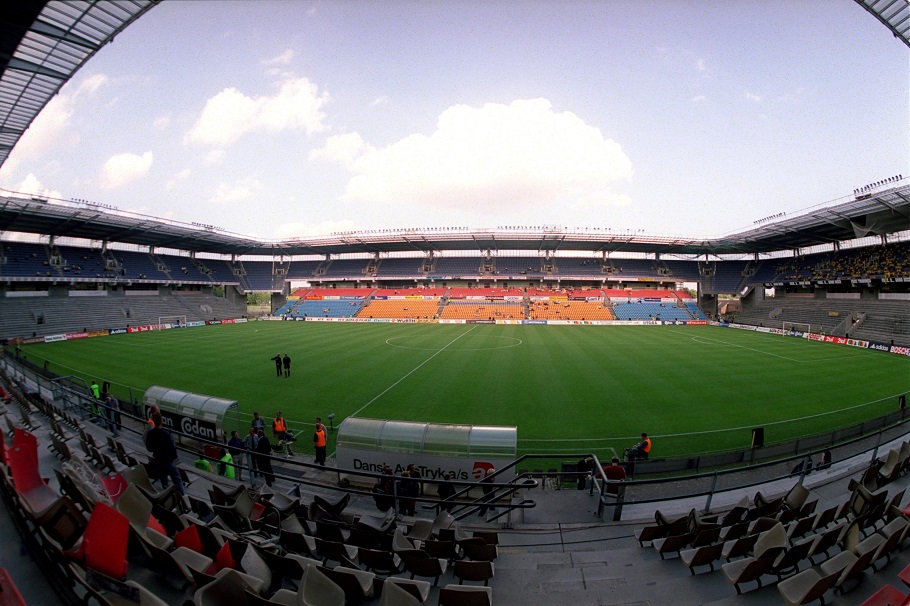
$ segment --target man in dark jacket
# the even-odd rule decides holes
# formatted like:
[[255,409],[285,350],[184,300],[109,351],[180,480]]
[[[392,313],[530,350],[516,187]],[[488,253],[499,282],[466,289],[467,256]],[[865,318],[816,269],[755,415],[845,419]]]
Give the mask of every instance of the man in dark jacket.
[[160,411],[152,414],[153,428],[148,431],[145,437],[145,442],[147,449],[152,455],[154,465],[163,488],[168,487],[168,478],[172,479],[180,495],[185,495],[185,489],[181,477],[177,468],[178,458],[177,450],[170,432],[162,427],[162,416]]
[[256,446],[257,460],[257,466],[259,471],[265,478],[266,483],[270,488],[275,480],[272,468],[270,456],[272,449],[271,445],[266,436],[264,431],[260,430],[258,434],[258,441]]

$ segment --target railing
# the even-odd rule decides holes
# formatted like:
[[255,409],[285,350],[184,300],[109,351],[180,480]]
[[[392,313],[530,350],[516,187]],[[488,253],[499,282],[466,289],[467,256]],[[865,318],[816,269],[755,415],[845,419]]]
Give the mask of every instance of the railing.
[[[589,492],[599,494],[597,515],[603,517],[608,506],[613,508],[612,520],[621,521],[623,506],[697,497],[705,497],[704,511],[710,511],[713,498],[722,492],[753,487],[776,480],[798,476],[802,479],[825,449],[835,462],[867,453],[870,464],[877,458],[879,446],[910,433],[910,421],[901,411],[867,422],[876,427],[875,431],[833,444],[816,444],[814,449],[762,463],[751,462],[729,469],[656,479],[634,479],[635,466],[629,465],[630,478],[621,482],[601,480],[605,476],[602,464],[596,455],[585,453],[527,454],[498,469],[493,477],[536,461],[561,461],[592,457],[593,469]],[[541,486],[532,473],[519,471],[511,482],[486,484],[494,492],[483,496],[480,482],[452,481],[457,490],[451,502],[424,495],[406,496],[428,510],[451,505],[454,518],[462,519],[485,507],[496,507],[496,514],[489,517],[489,521],[499,520],[517,510],[533,508],[536,504],[532,498],[524,498],[525,493]],[[101,420],[91,409],[92,398],[85,389],[25,364],[7,351],[0,361],[0,370],[17,383],[26,395],[48,397],[57,406],[79,415],[86,421]],[[295,474],[294,469],[326,471],[324,467],[300,461],[272,457],[291,472],[276,472],[275,476],[298,486],[306,486],[323,491],[339,491],[372,498],[373,491],[308,479],[302,474]],[[147,421],[135,410],[121,410],[123,430],[140,435]],[[368,486],[390,476],[379,473],[338,469],[339,473],[359,478],[358,485]],[[562,480],[576,480],[582,474],[553,469],[545,474],[554,477],[559,488]],[[198,445],[192,449],[180,448],[196,456],[199,443],[221,444],[172,430],[173,434]],[[391,499],[397,515],[399,506],[398,481],[402,476],[393,476]],[[440,485],[444,480],[420,478],[420,485]],[[247,469],[243,461],[234,461],[235,468]],[[802,462],[801,470],[794,468]]]

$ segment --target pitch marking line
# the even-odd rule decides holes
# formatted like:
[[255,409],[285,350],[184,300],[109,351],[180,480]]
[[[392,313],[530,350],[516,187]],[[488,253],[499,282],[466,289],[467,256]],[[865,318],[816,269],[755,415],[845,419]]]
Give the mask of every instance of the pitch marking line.
[[479,325],[475,325],[455,338],[407,373],[369,401],[356,411],[348,416],[355,417],[374,402],[380,398],[430,361],[457,341],[471,332]]
[[[885,397],[837,409],[804,416],[776,421],[760,421],[746,426],[701,430],[703,431],[663,434],[649,434],[651,438],[686,437],[707,434],[746,430],[758,426],[770,426],[809,420],[853,410],[897,398],[901,394],[895,394]],[[633,440],[638,436],[628,436],[626,437],[602,438],[561,438],[557,439],[549,438],[531,438],[518,440],[520,444],[531,442],[537,443],[542,442],[604,442],[618,440]]]
[[741,345],[720,340],[697,336],[690,337],[695,342],[710,345],[720,345],[730,347],[736,347],[757,353],[774,357],[797,363],[810,363],[825,362],[837,360],[858,358],[860,356],[855,355],[839,356],[813,360],[802,360],[776,354],[770,352],[748,347]]

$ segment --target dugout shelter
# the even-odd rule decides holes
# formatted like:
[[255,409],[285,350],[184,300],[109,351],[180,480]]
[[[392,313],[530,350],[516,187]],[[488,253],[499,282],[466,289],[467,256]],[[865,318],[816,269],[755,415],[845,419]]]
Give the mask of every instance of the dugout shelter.
[[[362,418],[346,418],[339,427],[336,442],[336,458],[339,468],[380,474],[385,465],[390,465],[397,476],[412,462],[426,479],[440,480],[444,471],[452,472],[454,480],[463,482],[480,481],[489,468],[502,469],[517,457],[517,427],[426,423]],[[376,482],[373,478],[343,474],[351,483],[370,484]],[[495,477],[497,482],[508,482],[514,478],[514,470],[508,470]],[[427,492],[435,492],[435,486],[427,483]]]
[[161,411],[164,427],[176,433],[178,440],[191,439],[214,442],[225,442],[227,433],[240,427],[239,410],[237,401],[203,394],[192,393],[163,386],[150,386],[143,395],[143,404],[146,415],[153,405],[157,405]]

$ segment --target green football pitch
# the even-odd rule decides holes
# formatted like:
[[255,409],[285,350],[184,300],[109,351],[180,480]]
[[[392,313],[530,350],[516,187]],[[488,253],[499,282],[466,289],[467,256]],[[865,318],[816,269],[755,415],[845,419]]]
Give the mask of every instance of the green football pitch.
[[[317,323],[313,322],[252,322],[244,324],[199,327],[26,346],[22,353],[40,365],[46,359],[52,372],[109,382],[118,398],[158,385],[236,400],[244,416],[257,409],[268,419],[279,408],[291,422],[291,428],[308,433],[314,417],[336,413],[335,426],[348,416],[443,423],[517,426],[520,453],[595,452],[600,456],[623,452],[645,430],[654,440],[654,454],[664,457],[749,447],[752,427],[764,427],[766,444],[842,427],[896,410],[898,395],[910,392],[910,357],[775,335],[704,326],[571,326]],[[291,378],[277,378],[271,357],[288,352],[293,360]]]

